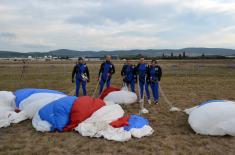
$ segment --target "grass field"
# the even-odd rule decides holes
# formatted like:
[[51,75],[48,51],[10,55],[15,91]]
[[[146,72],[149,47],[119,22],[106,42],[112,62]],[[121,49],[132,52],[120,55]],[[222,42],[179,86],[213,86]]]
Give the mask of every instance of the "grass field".
[[[36,132],[33,128],[30,120],[4,128],[0,129],[0,154],[80,154],[141,154],[145,155],[150,154],[235,154],[235,138],[229,136],[219,137],[213,137],[196,135],[188,124],[186,114],[179,112],[171,113],[165,101],[161,98],[159,105],[145,105],[151,113],[145,115],[150,121],[151,125],[155,131],[154,135],[140,139],[133,139],[124,143],[109,141],[103,139],[99,139],[84,137],[75,132],[59,133],[44,133]],[[188,108],[210,99],[220,99],[235,100],[235,60],[189,60],[185,61],[158,61],[163,69],[163,77],[161,83],[163,89],[168,98],[175,106],[183,109]],[[69,93],[74,89],[74,84],[71,83],[71,72],[73,68],[73,62],[66,61],[56,62],[30,62],[26,63],[25,72],[20,80],[23,63],[0,61],[0,90],[9,90],[13,91],[20,88],[31,87],[53,89]],[[96,79],[100,62],[88,62],[91,76],[91,81],[88,85],[88,89],[89,95],[93,93],[96,83]],[[121,86],[120,70],[123,62],[114,62],[116,69],[116,73],[112,80],[112,85]],[[123,107],[127,113],[138,113],[139,106],[137,103],[132,105]]]

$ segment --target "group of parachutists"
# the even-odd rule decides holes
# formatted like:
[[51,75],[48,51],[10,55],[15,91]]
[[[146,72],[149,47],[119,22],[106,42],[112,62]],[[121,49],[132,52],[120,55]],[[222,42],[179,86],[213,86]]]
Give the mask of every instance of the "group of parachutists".
[[[146,136],[150,136],[155,132],[148,119],[141,115],[149,112],[144,106],[144,94],[146,94],[147,103],[151,105],[151,100],[149,88],[151,88],[153,97],[153,102],[156,106],[159,102],[159,85],[162,74],[162,70],[156,60],[152,60],[150,64],[145,63],[143,56],[137,65],[133,64],[131,60],[127,60],[123,66],[121,72],[123,79],[123,84],[122,88],[115,87],[111,85],[112,74],[115,74],[115,67],[111,60],[111,56],[106,56],[106,60],[101,64],[97,80],[97,85],[93,92],[92,96],[87,95],[86,85],[90,80],[89,70],[83,58],[79,58],[77,63],[74,67],[72,74],[72,82],[76,82],[76,96],[72,96],[60,91],[46,89],[28,88],[19,89],[14,92],[0,90],[0,128],[8,127],[13,123],[18,123],[31,118],[33,127],[40,132],[64,132],[75,131],[84,136],[99,138],[102,137],[108,140],[119,141],[129,141],[132,137],[141,138]],[[214,136],[221,136],[228,135],[235,136],[235,102],[226,100],[210,100],[193,107],[180,112],[189,114],[188,122],[193,130],[198,134]],[[140,110],[138,114],[125,115],[122,105],[130,105],[136,103],[140,104]],[[79,96],[79,92],[80,86],[82,86],[83,96]],[[95,94],[98,89],[98,98]]]

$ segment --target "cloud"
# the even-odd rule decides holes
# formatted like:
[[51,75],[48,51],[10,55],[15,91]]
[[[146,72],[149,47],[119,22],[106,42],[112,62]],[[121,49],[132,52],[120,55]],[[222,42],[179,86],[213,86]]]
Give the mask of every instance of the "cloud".
[[[149,22],[154,20],[157,21],[163,21],[167,16],[171,16],[169,11],[169,13],[168,13],[164,11],[169,9],[174,10],[174,6],[172,5],[166,5],[170,3],[169,2],[157,1],[163,3],[157,3],[158,5],[157,6],[155,1],[154,5],[149,5],[150,1],[148,2],[147,2],[139,0],[116,0],[112,1],[101,1],[104,3],[99,3],[99,6],[91,7],[84,9],[82,13],[80,14],[71,15],[67,20],[67,22],[76,24],[87,25],[106,25],[109,21],[114,22],[119,24],[123,24],[127,23],[131,21],[142,21]],[[161,13],[164,12],[164,14]]]
[[235,2],[230,0],[197,0],[190,0],[190,1],[183,3],[183,5],[182,6],[193,11],[200,13],[208,12],[215,13],[226,13],[235,14]]
[[235,22],[235,2],[231,0],[107,0],[27,0],[22,1],[12,0],[1,0],[0,9],[0,50],[12,50],[28,52],[31,51],[44,51],[62,48],[67,48],[79,50],[102,50],[148,48],[181,48],[189,46],[225,47],[234,48],[235,37],[235,32],[234,28]]
[[32,50],[39,49],[39,50],[46,49],[50,48],[50,46],[37,44],[23,44],[22,47],[27,48]]
[[17,38],[17,35],[13,33],[9,32],[0,32],[0,39],[7,40],[13,40]]

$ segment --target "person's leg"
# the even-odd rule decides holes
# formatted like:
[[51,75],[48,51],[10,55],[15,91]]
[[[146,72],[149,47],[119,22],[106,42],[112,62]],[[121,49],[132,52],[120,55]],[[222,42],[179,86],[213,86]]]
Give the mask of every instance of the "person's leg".
[[87,95],[86,86],[86,81],[82,81],[82,83],[83,95],[86,96]]
[[158,83],[155,83],[155,102],[158,102],[159,98],[159,87]]
[[80,84],[80,80],[76,80],[76,95],[78,98],[79,94]]
[[147,98],[148,103],[151,104],[150,98],[149,85],[146,81],[145,86],[145,90]]
[[155,100],[155,85],[152,81],[150,84],[152,93],[154,98],[154,102]]
[[104,84],[104,80],[102,79],[101,78],[100,83],[99,95],[101,95],[101,94],[103,90]]
[[131,91],[134,92],[135,92],[135,81],[133,79],[130,84],[131,87]]
[[144,84],[143,82],[139,81],[139,85],[140,91],[139,89],[140,93],[140,99],[143,99],[143,96]]
[[106,88],[110,87],[111,79],[109,77],[106,82]]

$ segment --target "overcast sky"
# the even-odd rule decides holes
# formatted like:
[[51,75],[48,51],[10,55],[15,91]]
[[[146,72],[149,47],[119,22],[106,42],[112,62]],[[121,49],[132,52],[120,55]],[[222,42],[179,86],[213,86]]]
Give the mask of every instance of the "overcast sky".
[[78,50],[104,50],[127,49],[148,49],[153,48],[157,49],[168,48],[201,47],[212,47],[235,48],[235,4],[234,0],[0,0],[0,50],[11,50],[23,52],[40,51],[45,51],[64,48]]

